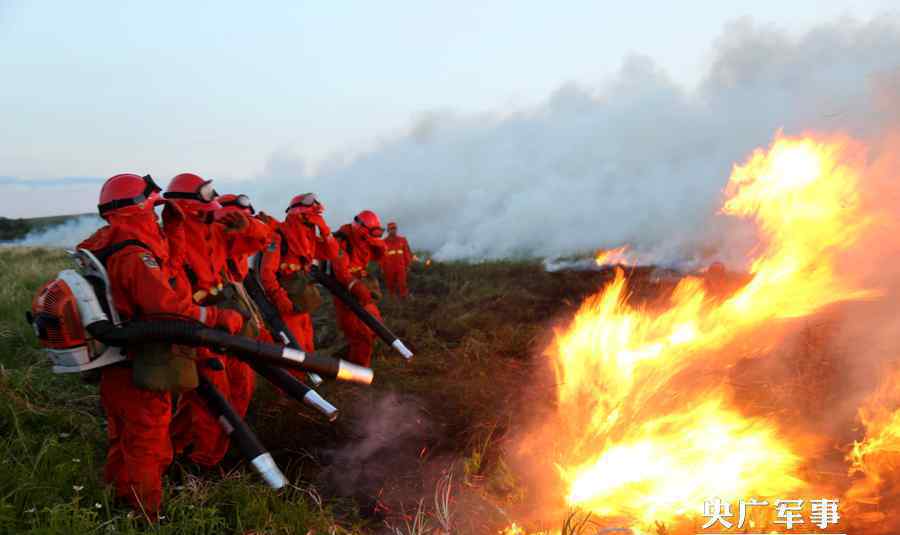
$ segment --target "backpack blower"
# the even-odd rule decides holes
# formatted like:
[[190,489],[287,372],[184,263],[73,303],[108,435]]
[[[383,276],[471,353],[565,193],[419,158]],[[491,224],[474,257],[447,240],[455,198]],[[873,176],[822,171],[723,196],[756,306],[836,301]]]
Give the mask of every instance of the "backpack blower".
[[[123,322],[115,309],[106,270],[94,254],[84,248],[71,253],[79,270],[69,269],[61,271],[56,278],[42,286],[33,300],[31,310],[26,315],[52,364],[54,373],[74,373],[97,369],[127,360],[124,350],[128,345],[162,341],[182,345],[211,348],[217,352],[227,353],[250,362],[317,373],[326,377],[369,385],[373,379],[372,370],[342,360],[266,343],[226,333],[195,322],[171,319]],[[285,478],[269,454],[249,427],[240,418],[224,397],[201,374],[201,383],[197,390],[244,455],[270,486],[277,489],[285,486]]]

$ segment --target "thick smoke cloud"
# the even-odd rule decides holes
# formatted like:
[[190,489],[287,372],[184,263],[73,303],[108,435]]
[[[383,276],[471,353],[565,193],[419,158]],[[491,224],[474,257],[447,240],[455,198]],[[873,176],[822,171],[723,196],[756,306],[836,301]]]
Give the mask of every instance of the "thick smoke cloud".
[[[327,218],[334,228],[364,208],[374,209],[387,220],[396,219],[415,247],[433,251],[439,259],[475,259],[533,255],[549,257],[631,244],[632,254],[644,261],[687,266],[714,257],[736,266],[742,263],[751,240],[741,239],[743,229],[737,223],[716,214],[732,164],[745,158],[754,148],[767,145],[779,128],[792,135],[808,130],[842,131],[869,142],[900,121],[897,97],[900,89],[900,18],[884,17],[870,22],[842,20],[815,28],[803,35],[791,35],[744,19],[730,23],[711,47],[712,55],[701,83],[691,90],[678,85],[648,57],[626,57],[619,71],[600,87],[565,84],[538,106],[528,110],[470,116],[447,112],[424,113],[406,132],[362,153],[338,154],[311,171],[303,158],[284,151],[275,152],[255,182],[218,185],[221,192],[232,188],[252,194],[255,205],[280,216],[293,193],[315,190],[328,207]],[[71,245],[75,229],[70,225],[25,241],[30,244]]]
[[742,19],[727,26],[712,48],[714,54],[702,82],[691,91],[677,85],[647,57],[627,57],[618,73],[600,88],[565,84],[536,108],[515,113],[466,116],[450,113],[425,114],[403,136],[383,142],[373,150],[353,156],[339,155],[311,174],[301,158],[277,152],[251,190],[258,204],[280,214],[292,194],[314,189],[325,202],[332,225],[348,221],[358,209],[373,208],[386,219],[396,219],[415,247],[430,249],[440,258],[485,258],[524,255],[550,256],[630,243],[641,254],[669,264],[715,256],[737,262],[742,256],[740,247],[723,247],[725,235],[733,245],[736,227],[716,213],[732,164],[743,159],[754,148],[767,145],[777,130],[796,135],[806,130],[840,130],[865,139],[897,120],[897,110],[888,106],[900,83],[900,24],[895,17],[864,23],[844,19],[795,37]]
[[31,232],[20,240],[4,243],[3,245],[63,248],[71,248],[75,246],[102,226],[104,222],[99,216],[85,215],[67,221],[59,225]]

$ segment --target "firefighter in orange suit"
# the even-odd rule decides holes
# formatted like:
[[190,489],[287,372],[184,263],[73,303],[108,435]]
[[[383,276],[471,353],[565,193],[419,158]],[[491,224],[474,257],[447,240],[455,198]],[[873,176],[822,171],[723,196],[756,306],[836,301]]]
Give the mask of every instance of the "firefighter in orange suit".
[[385,253],[380,263],[387,290],[391,293],[403,298],[408,297],[407,276],[413,257],[407,239],[397,233],[397,222],[389,222],[387,227],[388,233],[384,240],[386,248]]
[[[120,174],[107,179],[100,193],[99,212],[108,224],[77,246],[91,251],[105,264],[116,309],[123,319],[138,319],[161,315],[177,315],[196,319],[210,326],[219,326],[234,334],[242,328],[241,315],[231,310],[200,306],[192,302],[186,289],[173,286],[178,268],[172,264],[170,241],[160,228],[153,208],[162,202],[158,188],[149,176],[143,177],[133,174]],[[162,493],[162,474],[173,459],[169,431],[172,409],[170,390],[141,388],[135,382],[134,367],[138,367],[139,348],[129,347],[129,361],[123,365],[112,365],[101,370],[100,398],[107,418],[109,448],[104,474],[106,481],[114,485],[116,497],[126,501],[136,510],[155,520],[159,511]],[[165,217],[174,222],[183,217],[176,207],[168,206],[164,210]]]
[[[228,294],[226,287],[231,281],[228,260],[255,253],[260,247],[269,231],[265,223],[248,217],[240,210],[223,212],[211,181],[191,173],[182,173],[172,179],[163,195],[167,200],[180,208],[185,214],[177,247],[177,256],[183,268],[181,274],[184,284],[190,288],[191,297],[196,304],[217,304],[224,307],[223,297]],[[212,468],[220,462],[227,452],[230,442],[227,434],[207,409],[205,403],[195,391],[181,396],[172,425],[173,444],[177,454],[192,445],[188,458],[201,467]],[[249,404],[254,382],[253,370],[241,360],[200,348],[197,353],[204,365],[199,370],[228,400],[241,417],[245,414]],[[164,219],[165,228],[169,229],[169,222]]]
[[[272,218],[263,212],[257,213],[253,207],[248,196],[241,194],[225,194],[215,198],[221,207],[215,211],[213,219],[218,222],[227,220],[231,212],[239,212],[248,218],[248,228],[243,232],[225,233],[226,245],[224,249],[227,253],[226,264],[227,278],[237,284],[242,284],[249,271],[248,258],[257,252],[263,250],[273,235]],[[246,414],[255,386],[255,374],[244,362],[231,362],[231,369],[229,373],[229,400],[238,413],[242,415]],[[266,342],[272,342],[272,338],[259,320],[258,331],[245,333]]]
[[[337,255],[338,245],[323,217],[324,207],[313,193],[304,193],[294,197],[286,210],[286,219],[275,232],[272,241],[263,253],[260,265],[260,279],[268,298],[278,310],[284,322],[304,351],[314,352],[314,332],[310,314],[322,303],[318,291],[307,275],[314,263],[332,259]],[[303,372],[291,372],[300,379],[304,376]]]
[[[345,224],[335,233],[340,249],[333,263],[334,276],[342,283],[364,308],[377,319],[382,319],[376,302],[381,296],[375,280],[367,271],[370,262],[379,262],[385,254],[385,244],[383,239],[384,229],[377,215],[368,209],[359,213],[350,224]],[[362,366],[371,367],[371,356],[376,335],[347,307],[338,300],[334,301],[338,325],[344,333],[349,345],[349,353],[347,359]]]

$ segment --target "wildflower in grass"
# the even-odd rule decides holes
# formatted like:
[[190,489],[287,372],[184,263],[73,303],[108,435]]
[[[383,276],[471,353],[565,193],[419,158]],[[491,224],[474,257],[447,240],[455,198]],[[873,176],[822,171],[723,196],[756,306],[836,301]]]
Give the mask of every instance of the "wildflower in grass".
[[31,507],[31,508],[26,510],[25,513],[31,514],[36,512],[36,507]]
[[75,492],[80,492],[82,489],[83,491],[84,486],[78,485],[73,485],[73,487],[72,487]]
[[70,433],[62,432],[60,434],[59,432],[59,437],[63,439],[69,438],[71,436]]
[[76,464],[81,462],[81,459],[79,458],[73,458],[72,461],[73,463],[77,463]]
[[98,502],[95,502],[94,506],[96,509],[100,509],[102,508],[102,504]]

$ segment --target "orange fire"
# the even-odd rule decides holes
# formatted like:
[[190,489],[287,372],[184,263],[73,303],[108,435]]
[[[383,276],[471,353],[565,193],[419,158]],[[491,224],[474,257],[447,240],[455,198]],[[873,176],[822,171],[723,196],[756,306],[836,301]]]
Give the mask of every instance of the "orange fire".
[[872,297],[874,293],[836,274],[840,253],[852,247],[872,221],[861,212],[858,188],[862,170],[857,163],[861,147],[845,137],[787,137],[778,136],[768,150],[756,150],[746,162],[733,168],[722,213],[754,222],[760,243],[750,265],[752,280],[731,296],[712,296],[702,278],[688,277],[680,281],[663,310],[638,308],[627,303],[628,289],[621,269],[613,282],[583,304],[569,327],[558,334],[549,352],[558,380],[560,442],[557,469],[567,488],[566,504],[607,517],[626,518],[637,527],[698,516],[704,500],[715,497],[735,501],[751,497],[791,498],[807,487],[802,471],[805,456],[774,419],[743,414],[731,398],[726,369],[737,360],[735,345],[751,343],[764,350],[787,320],[811,314],[832,303]]
[[627,254],[629,248],[628,244],[620,247],[612,249],[600,249],[595,254],[595,262],[597,266],[606,266],[621,265],[625,266],[634,264],[633,263]]
[[859,418],[865,429],[865,437],[860,441],[854,443],[847,457],[850,467],[850,475],[859,477],[845,495],[859,510],[859,504],[875,506],[872,510],[863,510],[855,511],[856,515],[866,521],[878,523],[885,521],[885,514],[880,503],[880,495],[883,488],[888,482],[888,476],[892,473],[895,480],[900,470],[900,409],[896,409],[900,404],[900,370],[896,370],[893,374],[889,374],[884,382],[869,398],[859,410]]

